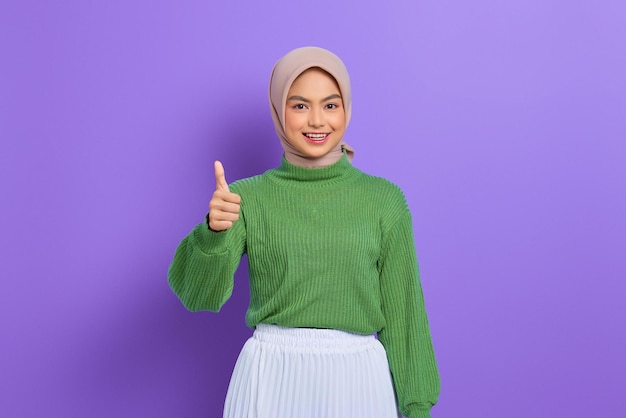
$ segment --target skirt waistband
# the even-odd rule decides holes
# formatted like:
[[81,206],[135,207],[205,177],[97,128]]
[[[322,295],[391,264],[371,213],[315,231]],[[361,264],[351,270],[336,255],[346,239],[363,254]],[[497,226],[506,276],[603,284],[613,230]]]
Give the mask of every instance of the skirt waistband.
[[262,342],[265,342],[277,345],[297,348],[320,349],[349,349],[366,348],[377,342],[374,335],[367,335],[357,334],[345,331],[332,329],[298,328],[281,327],[276,325],[262,324],[258,324],[252,337]]

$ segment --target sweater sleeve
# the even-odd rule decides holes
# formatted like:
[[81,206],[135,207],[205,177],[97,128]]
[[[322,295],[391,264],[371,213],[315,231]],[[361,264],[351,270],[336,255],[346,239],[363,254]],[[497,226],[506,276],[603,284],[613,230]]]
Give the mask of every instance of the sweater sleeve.
[[168,271],[168,281],[170,286],[186,308],[191,311],[208,310],[218,312],[231,295],[234,283],[234,274],[245,251],[246,232],[245,223],[241,217],[238,221],[234,223],[232,228],[221,232],[215,232],[208,229],[206,221],[199,224],[180,242]]
[[397,217],[387,231],[383,230],[383,247],[379,266],[383,313],[385,317],[385,327],[377,334],[380,341],[386,349],[400,410],[407,418],[430,418],[430,408],[437,402],[440,386],[439,378],[420,281],[414,242],[410,211],[405,207]]

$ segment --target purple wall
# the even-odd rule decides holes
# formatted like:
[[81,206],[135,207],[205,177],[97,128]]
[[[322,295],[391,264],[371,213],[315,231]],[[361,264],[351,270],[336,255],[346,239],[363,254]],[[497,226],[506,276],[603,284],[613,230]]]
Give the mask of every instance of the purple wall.
[[178,241],[203,217],[214,186],[212,159],[223,159],[228,180],[256,174],[279,163],[281,149],[273,130],[265,93],[271,67],[282,54],[295,47],[312,44],[329,48],[343,57],[353,77],[354,111],[346,139],[358,150],[354,165],[400,184],[414,213],[418,252],[443,389],[432,417],[473,418],[562,417],[623,417],[626,412],[626,316],[623,299],[626,294],[626,9],[623,1],[453,1],[341,2],[77,1],[8,0],[0,3],[0,246],[0,417],[219,417],[232,365],[249,331],[243,323],[247,294],[245,267],[238,272],[235,294],[220,314],[186,312],[167,286],[166,271]]

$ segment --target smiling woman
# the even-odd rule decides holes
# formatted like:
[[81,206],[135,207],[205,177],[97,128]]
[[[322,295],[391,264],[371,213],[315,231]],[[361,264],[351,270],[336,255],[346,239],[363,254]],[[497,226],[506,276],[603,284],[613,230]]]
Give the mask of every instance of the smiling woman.
[[219,310],[232,293],[234,273],[244,252],[249,258],[250,300],[245,323],[255,331],[244,346],[233,370],[224,408],[224,417],[231,418],[396,418],[401,414],[411,418],[427,418],[439,394],[439,380],[418,271],[410,212],[400,188],[384,179],[365,174],[351,164],[352,149],[342,140],[352,112],[349,76],[342,61],[329,51],[314,47],[296,49],[278,61],[271,76],[269,93],[275,127],[285,150],[281,166],[254,177],[227,184],[222,163],[215,161],[216,186],[206,218],[180,243],[169,270],[169,284],[189,310]]
[[[349,75],[344,64],[336,55],[320,48],[309,47],[294,50],[279,60],[272,72],[269,89],[269,97],[275,129],[285,150],[285,158],[288,162],[305,167],[322,167],[337,161],[346,153],[350,160],[355,151],[342,139],[351,117],[351,88]],[[292,128],[300,128],[306,124],[313,123],[313,127],[306,128],[304,132],[315,133],[315,124],[328,123],[330,120],[311,120],[310,118],[322,118],[319,112],[323,105],[329,105],[324,114],[329,117],[334,114],[336,118],[343,118],[341,133],[335,133],[332,138],[338,141],[332,148],[326,148],[326,154],[313,158],[304,154],[294,145],[301,140],[301,131],[294,136],[286,132]],[[294,125],[287,126],[287,117],[302,115],[302,118],[293,118]],[[340,124],[337,119],[332,118],[334,125]],[[303,118],[305,114],[309,115],[307,119]],[[319,103],[312,103],[315,99]]]
[[293,83],[288,92],[287,105],[285,111],[285,133],[291,144],[304,155],[310,158],[320,158],[336,148],[344,134],[346,126],[346,119],[339,87],[336,81],[325,71],[319,68],[311,68],[302,73]]

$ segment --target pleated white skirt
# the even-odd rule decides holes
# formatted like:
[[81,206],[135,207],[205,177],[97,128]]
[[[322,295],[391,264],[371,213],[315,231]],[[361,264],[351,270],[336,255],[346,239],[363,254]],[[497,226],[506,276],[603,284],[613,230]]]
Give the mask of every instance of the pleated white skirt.
[[397,418],[401,416],[398,411],[385,349],[373,335],[366,336],[335,330],[300,328],[284,328],[273,325],[260,324],[245,344],[236,363],[229,385],[223,418]]

